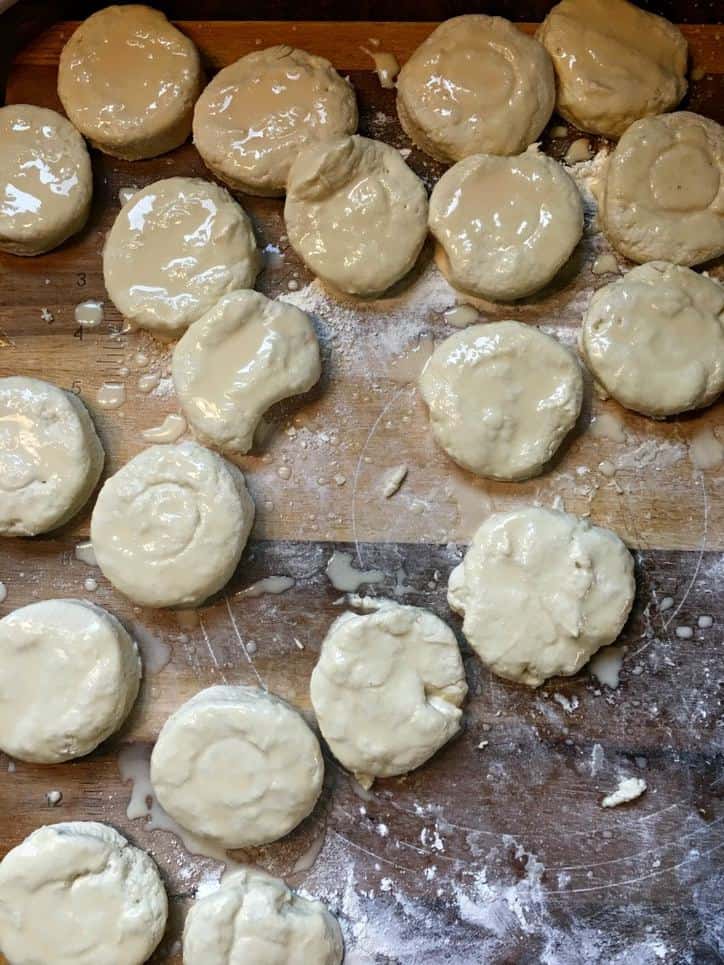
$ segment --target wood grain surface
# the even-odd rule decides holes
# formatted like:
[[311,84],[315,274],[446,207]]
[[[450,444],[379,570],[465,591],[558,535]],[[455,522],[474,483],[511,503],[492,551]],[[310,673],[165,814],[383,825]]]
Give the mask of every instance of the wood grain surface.
[[[275,407],[259,450],[241,460],[259,512],[251,544],[226,592],[192,614],[134,608],[72,552],[88,531],[89,511],[48,537],[0,544],[0,577],[9,592],[0,614],[38,598],[88,595],[126,621],[151,659],[170,645],[170,661],[145,679],[140,700],[122,733],[86,759],[50,768],[0,762],[0,847],[3,853],[42,823],[75,819],[107,820],[155,855],[168,886],[173,911],[167,937],[153,961],[178,963],[181,919],[198,886],[218,877],[218,863],[188,854],[174,835],[125,817],[130,789],[119,776],[119,753],[146,753],[169,712],[202,687],[219,682],[262,683],[309,714],[308,681],[323,636],[343,603],[324,573],[333,549],[349,552],[358,568],[380,568],[386,579],[373,592],[432,608],[459,630],[445,603],[446,579],[477,523],[494,510],[534,500],[555,501],[619,532],[636,553],[637,605],[621,641],[626,648],[619,689],[602,688],[586,671],[531,692],[491,677],[461,639],[470,688],[463,733],[427,765],[405,778],[378,782],[367,795],[329,757],[324,795],[312,816],[286,840],[241,856],[322,897],[341,917],[350,963],[405,963],[715,963],[724,957],[722,835],[722,658],[724,503],[721,466],[704,471],[692,464],[690,442],[710,431],[724,442],[723,406],[657,424],[588,393],[579,427],[547,474],[525,484],[486,484],[457,469],[433,444],[414,381],[433,344],[451,332],[442,314],[447,292],[426,249],[412,278],[381,303],[339,301],[316,287],[298,292],[312,280],[285,241],[281,201],[242,197],[263,247],[275,245],[257,287],[298,299],[313,309],[326,361],[323,382],[305,398]],[[32,260],[0,255],[0,374],[37,375],[79,392],[97,420],[111,472],[146,445],[140,434],[177,409],[168,377],[169,348],[125,330],[103,287],[100,256],[105,234],[119,210],[118,191],[169,175],[209,176],[191,144],[161,158],[128,164],[93,152],[95,203],[87,229],[55,252]],[[443,169],[410,146],[396,121],[393,92],[381,89],[362,48],[373,38],[403,61],[434,26],[428,23],[193,23],[180,24],[202,50],[209,73],[247,51],[283,41],[325,55],[352,80],[358,94],[362,131],[411,152],[407,160],[430,187]],[[596,255],[609,250],[590,211],[584,238],[571,262],[545,292],[515,307],[484,306],[482,318],[514,317],[547,327],[572,344],[590,292],[612,278],[591,273]],[[6,100],[59,107],[55,91],[57,56],[74,25],[63,22],[22,50],[10,71]],[[696,75],[685,106],[723,121],[721,28],[687,26]],[[639,802],[617,810],[601,811],[600,798],[631,773],[644,776],[650,788]],[[283,595],[244,598],[241,589],[269,574],[291,575],[297,583]],[[105,321],[99,329],[79,332],[74,307],[88,297],[104,299]],[[128,401],[114,412],[98,408],[96,390],[106,380],[125,382]],[[618,420],[625,442],[595,435],[588,426],[603,411]],[[398,495],[381,495],[386,472],[404,462],[410,471]],[[562,158],[577,132],[554,138],[555,116],[542,141],[547,152]],[[149,395],[139,390],[138,378],[156,372],[160,383]],[[63,804],[50,809],[44,795],[61,789]],[[618,467],[613,480],[598,469],[604,460]],[[89,576],[99,583],[90,595],[83,586]],[[713,627],[698,627],[702,615],[713,616]],[[694,629],[690,640],[676,635],[683,626]]]

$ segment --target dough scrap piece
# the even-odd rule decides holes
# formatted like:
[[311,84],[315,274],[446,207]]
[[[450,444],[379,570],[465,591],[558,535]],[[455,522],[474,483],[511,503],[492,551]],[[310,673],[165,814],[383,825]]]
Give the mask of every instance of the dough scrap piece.
[[618,138],[636,120],[673,109],[686,93],[687,43],[679,29],[667,20],[646,11],[624,0],[563,0],[551,9],[537,33],[553,61],[557,83],[556,109],[561,116],[583,131]]
[[0,865],[0,949],[13,965],[140,965],[148,960],[164,934],[167,917],[167,896],[157,868],[150,856],[132,845],[113,828],[97,822],[67,822],[40,827],[7,854]]
[[464,617],[463,633],[484,664],[501,677],[536,688],[551,676],[575,674],[596,651],[616,640],[629,615],[636,590],[632,556],[616,534],[567,513],[532,506],[490,516],[476,532],[462,563],[451,572],[448,590],[448,605]]
[[462,714],[460,707],[468,690],[456,636],[445,623],[428,610],[387,602],[369,614],[345,613],[332,624],[325,639],[310,681],[310,696],[323,735],[337,759],[368,787],[376,777],[388,777],[406,773],[420,766],[459,731]]
[[636,262],[662,260],[682,265],[696,265],[724,254],[724,128],[711,119],[685,111],[642,119],[636,122],[624,133],[610,158],[605,179],[602,217],[605,233],[619,252]]
[[32,536],[50,531],[64,524],[83,507],[99,480],[104,462],[104,451],[88,411],[76,396],[42,380],[18,376],[0,379],[0,534],[8,536]]
[[0,174],[2,191],[0,197],[0,249],[17,255],[32,256],[51,250],[82,229],[90,212],[93,184],[90,159],[83,139],[68,120],[54,111],[32,105],[10,105],[0,109]]
[[156,445],[142,451],[105,482],[96,502],[91,521],[91,541],[99,567],[112,584],[134,602],[147,607],[189,607],[198,605],[226,585],[238,564],[253,523],[254,505],[238,467],[192,441],[173,445]]
[[107,237],[103,255],[104,280],[110,299],[131,324],[167,338],[177,335],[212,308],[222,296],[232,291],[252,287],[261,263],[251,222],[242,208],[224,188],[201,179],[175,177],[155,182],[135,193],[121,209]]
[[567,261],[581,237],[583,229],[583,204],[576,184],[559,163],[533,148],[514,158],[481,155],[469,157],[450,168],[437,183],[430,198],[429,227],[442,249],[442,269],[453,285],[467,292],[494,300],[512,300],[536,292],[547,284]]
[[284,700],[258,688],[241,686],[215,686],[199,692],[170,716],[161,730],[151,756],[151,782],[160,804],[181,826],[198,835],[231,849],[266,844],[286,835],[311,813],[322,789],[324,765],[318,740],[301,715]]
[[428,407],[432,431],[437,442],[455,462],[478,475],[500,480],[523,480],[539,474],[554,455],[578,418],[583,398],[583,381],[580,367],[574,355],[554,339],[534,327],[514,321],[472,325],[446,339],[436,349],[428,361],[420,378],[421,393]]
[[312,323],[308,316],[293,305],[269,299],[255,291],[238,291],[225,296],[205,315],[190,327],[174,349],[172,371],[176,392],[187,419],[200,439],[227,451],[245,453],[252,447],[254,432],[265,411],[281,400],[307,391],[318,381],[321,371],[319,347]]
[[379,295],[408,273],[414,265],[426,238],[428,205],[424,185],[404,161],[396,149],[382,142],[354,135],[309,145],[299,153],[290,170],[284,214],[290,242],[297,253],[318,277],[343,292],[365,296]]
[[260,965],[340,965],[344,954],[342,934],[337,920],[321,902],[304,898],[289,889],[283,881],[253,868],[244,868],[224,877],[218,890],[196,901],[188,913],[184,929],[183,944],[184,965],[227,965],[231,962],[244,961]]
[[248,54],[220,71],[203,91],[194,111],[194,143],[208,168],[234,190],[269,196],[284,194],[290,167],[300,149],[312,143],[356,132],[358,116],[354,90],[325,59],[284,44]]
[[398,76],[397,110],[402,127],[414,143],[439,162],[452,163],[474,154],[514,155],[520,153],[536,140],[550,118],[555,103],[555,83],[552,63],[542,44],[522,32],[509,21],[502,18],[476,14],[456,17],[443,22],[412,55]]
[[626,275],[595,292],[584,317],[581,338],[581,354],[597,382],[615,399],[628,408],[657,419],[710,405],[724,390],[724,288],[719,282],[686,268],[663,262],[652,262],[633,269]]
[[0,620],[0,746],[5,753],[21,760],[39,763],[56,763],[88,754],[121,726],[136,699],[141,677],[141,664],[137,646],[120,622],[105,610],[80,600],[60,599],[37,602],[16,610]]
[[153,157],[169,151],[183,143],[191,132],[193,106],[202,88],[204,79],[198,52],[192,41],[173,26],[162,12],[144,5],[133,4],[102,8],[80,24],[62,50],[59,63],[58,94],[66,113],[72,122],[95,147],[112,156],[130,160]]

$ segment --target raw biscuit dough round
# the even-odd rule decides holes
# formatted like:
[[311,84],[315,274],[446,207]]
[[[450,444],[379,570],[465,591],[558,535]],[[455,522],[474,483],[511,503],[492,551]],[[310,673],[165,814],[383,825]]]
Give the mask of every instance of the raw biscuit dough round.
[[230,849],[262,845],[285,836],[312,812],[321,791],[325,767],[318,740],[301,715],[285,701],[259,688],[243,686],[213,686],[198,693],[170,716],[161,730],[151,755],[151,782],[160,804],[180,825],[195,834]]
[[156,445],[142,451],[103,484],[91,519],[91,540],[99,568],[115,587],[136,603],[148,607],[192,607],[200,604],[228,583],[239,561],[253,523],[254,505],[239,468],[193,441],[172,445]]
[[663,262],[652,262],[632,269],[627,275],[595,291],[584,317],[581,335],[581,349],[584,360],[597,382],[615,399],[627,408],[659,419],[709,405],[724,391],[724,287],[717,281],[686,268]]
[[5,753],[21,760],[39,763],[55,763],[86,755],[117,730],[126,718],[137,696],[141,675],[141,664],[136,644],[118,620],[105,610],[80,600],[59,599],[37,602],[15,610],[0,621],[0,747]]
[[397,110],[402,127],[415,144],[441,162],[452,163],[474,154],[512,155],[520,153],[536,140],[550,118],[555,103],[555,84],[552,63],[542,44],[522,32],[508,20],[498,17],[473,14],[449,19],[436,28],[403,66],[397,81]]
[[539,474],[553,456],[577,420],[582,405],[583,383],[581,369],[574,355],[554,339],[532,326],[513,321],[472,325],[450,336],[438,346],[428,361],[420,378],[420,389],[428,408],[433,434],[438,444],[461,466],[481,476],[503,480],[523,480]]
[[0,864],[0,949],[12,965],[141,965],[150,957],[163,936],[167,918],[167,897],[158,869],[149,855],[132,845],[112,827],[96,822],[67,822],[40,827],[7,854]]
[[324,641],[310,681],[310,695],[321,731],[336,758],[366,787],[376,778],[403,774],[420,766],[459,731],[462,715],[460,708],[468,689],[458,643],[452,630],[429,610],[387,602],[374,612],[362,615],[346,612],[332,624]]
[[99,480],[104,462],[104,451],[88,411],[78,397],[42,380],[18,376],[0,379],[0,536],[32,536],[50,531],[65,523],[83,507]]
[[678,104],[686,92],[687,44],[679,29],[664,18],[648,12],[624,0],[563,0],[552,8],[536,34],[552,58],[557,80],[556,109],[561,116],[581,130],[617,138],[637,119],[671,110]]
[[120,211],[107,237],[103,254],[104,281],[111,301],[132,325],[147,329],[160,336],[174,337],[212,308],[222,296],[232,291],[252,287],[261,263],[251,222],[242,208],[223,187],[201,179],[174,177],[152,183],[132,196]]
[[178,399],[190,424],[201,439],[226,451],[245,453],[252,447],[255,430],[265,411],[281,400],[307,391],[318,381],[321,371],[319,347],[312,323],[305,313],[284,301],[272,300],[257,292],[246,290],[229,294],[190,327],[174,349],[172,373]]
[[450,168],[437,183],[430,198],[429,227],[441,247],[441,268],[453,285],[478,296],[495,300],[511,300],[531,294],[544,287],[567,261],[581,237],[583,229],[583,204],[576,184],[559,163],[533,148],[513,158],[484,155],[469,157]]
[[365,296],[377,295],[389,288],[412,269],[426,238],[428,205],[424,185],[403,160],[398,150],[382,142],[354,135],[309,145],[299,153],[290,170],[284,214],[290,243],[311,270],[324,281],[343,292]]
[[311,143],[356,132],[358,119],[354,90],[326,59],[285,45],[280,45],[245,55],[219,72],[205,89],[197,103],[194,114],[194,143],[205,163],[215,175],[235,190],[261,195],[284,195],[290,167],[300,149]]
[[51,250],[82,229],[90,211],[93,183],[90,159],[83,139],[68,120],[54,111],[32,105],[10,105],[0,109],[0,249],[17,255],[33,256]]
[[682,265],[696,265],[724,254],[724,128],[711,119],[689,112],[683,111],[638,120],[625,132],[609,160],[605,180],[602,213],[605,232],[616,249],[631,260],[641,263],[653,260],[662,260]]
[[462,563],[449,576],[448,601],[452,609],[464,616],[463,632],[480,659],[499,676],[536,688],[551,676],[575,674],[596,651],[616,640],[629,615],[635,592],[633,560],[624,543],[614,533],[567,513],[532,506],[490,516],[475,534]]
[[173,26],[162,12],[143,5],[131,4],[102,8],[80,24],[61,51],[58,76],[58,94],[66,113],[72,122],[93,145],[109,155],[129,160],[153,157],[169,151],[183,143],[191,132],[193,108],[204,81],[199,55],[193,42]]
[[344,953],[342,934],[337,920],[321,902],[305,898],[290,890],[284,882],[254,868],[244,868],[224,876],[218,890],[199,899],[193,904],[187,916],[183,936],[183,965],[227,965],[232,962],[248,962],[254,965],[341,965]]

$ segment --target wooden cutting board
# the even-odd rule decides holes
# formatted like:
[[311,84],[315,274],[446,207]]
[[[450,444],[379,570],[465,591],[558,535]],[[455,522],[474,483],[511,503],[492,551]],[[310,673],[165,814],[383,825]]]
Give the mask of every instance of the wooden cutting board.
[[[281,875],[326,901],[341,916],[350,963],[696,962],[721,962],[724,899],[721,735],[724,503],[721,466],[702,471],[692,463],[690,444],[715,432],[724,443],[724,407],[657,424],[588,394],[579,428],[548,474],[523,485],[476,482],[435,449],[414,381],[433,344],[452,332],[441,313],[453,300],[425,251],[412,281],[382,303],[336,302],[316,286],[285,241],[281,201],[242,197],[268,258],[258,287],[271,295],[285,293],[315,313],[326,358],[323,383],[306,397],[275,408],[260,451],[240,460],[257,502],[257,522],[249,548],[225,594],[192,614],[134,608],[73,553],[88,532],[90,508],[51,537],[0,543],[0,578],[8,589],[0,614],[42,597],[83,596],[111,609],[138,635],[149,666],[137,706],[122,733],[84,760],[42,768],[0,758],[0,847],[3,853],[45,822],[90,819],[108,821],[157,858],[171,897],[170,929],[153,962],[178,962],[182,918],[197,889],[218,879],[219,863],[187,853],[176,836],[125,815],[131,790],[119,774],[119,758],[138,769],[167,715],[197,690],[217,682],[262,683],[309,714],[308,681],[323,636],[343,602],[324,571],[334,549],[350,553],[355,567],[385,574],[372,591],[433,609],[460,630],[445,601],[446,578],[477,523],[494,510],[535,500],[550,506],[555,500],[621,533],[635,552],[639,590],[635,610],[621,641],[626,648],[618,689],[603,688],[587,671],[532,692],[491,677],[461,639],[471,692],[462,735],[407,778],[378,782],[368,795],[328,756],[325,792],[313,815],[283,842],[235,856]],[[127,333],[104,292],[100,256],[105,235],[119,209],[118,190],[172,175],[209,176],[191,144],[163,157],[129,164],[93,152],[95,203],[87,229],[56,252],[32,260],[0,255],[0,375],[36,375],[78,392],[92,410],[107,450],[109,474],[145,446],[141,433],[177,409],[168,374],[168,350],[144,335]],[[410,146],[396,120],[393,91],[381,89],[365,49],[393,52],[402,63],[434,26],[426,23],[356,23],[184,22],[212,71],[249,51],[284,42],[327,56],[354,84],[360,101],[360,131],[398,146],[430,187],[443,169]],[[591,273],[596,256],[609,250],[589,212],[585,237],[570,264],[547,290],[517,306],[485,308],[483,318],[513,317],[546,327],[571,344],[591,291],[613,278]],[[20,53],[10,71],[7,100],[55,107],[58,52],[76,25],[61,22]],[[695,77],[685,106],[723,121],[724,58],[719,27],[687,26]],[[603,811],[599,802],[624,775],[644,776],[649,790],[635,805]],[[296,585],[282,595],[242,596],[243,588],[268,575],[292,575]],[[104,299],[105,321],[98,329],[80,331],[73,312],[86,298]],[[126,403],[112,412],[98,407],[97,391],[105,381],[125,383]],[[543,138],[544,149],[560,159],[579,132],[554,139],[555,117]],[[404,463],[409,473],[397,496],[383,498],[385,474]],[[606,437],[590,432],[591,417],[610,415]],[[62,804],[50,808],[45,793],[58,789]],[[613,479],[600,470],[601,462],[617,467]],[[697,626],[701,615],[714,618],[710,629]]]

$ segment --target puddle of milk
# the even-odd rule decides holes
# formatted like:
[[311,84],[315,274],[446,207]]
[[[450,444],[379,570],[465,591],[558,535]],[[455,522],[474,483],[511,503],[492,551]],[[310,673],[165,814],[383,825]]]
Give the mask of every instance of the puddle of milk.
[[329,580],[336,589],[346,592],[354,592],[363,584],[375,584],[384,581],[384,573],[379,570],[373,570],[362,571],[355,569],[352,565],[352,558],[351,554],[339,551],[334,551],[327,564],[326,571]]
[[75,320],[81,327],[92,328],[99,326],[103,320],[104,316],[103,309],[103,302],[96,300],[90,299],[78,304],[75,308]]
[[601,412],[596,415],[589,428],[589,433],[596,438],[606,438],[618,443],[625,443],[627,439],[626,433],[623,425],[619,418],[610,412]]
[[138,379],[137,388],[142,393],[147,394],[154,390],[159,384],[161,377],[160,371],[153,371],[142,374]]
[[273,575],[262,579],[240,591],[238,595],[242,597],[253,598],[266,594],[281,594],[295,585],[295,579],[287,576],[277,575]]
[[425,333],[420,336],[418,343],[408,352],[399,356],[391,361],[388,373],[389,378],[398,384],[407,384],[416,382],[434,350],[434,339],[430,333]]
[[141,434],[142,439],[155,444],[176,442],[187,430],[187,423],[185,419],[182,415],[172,413],[166,416],[161,425],[144,430]]
[[703,470],[707,470],[721,466],[724,461],[724,446],[717,438],[710,427],[702,430],[692,437],[689,446],[689,457],[694,467]]
[[154,675],[158,673],[170,662],[172,654],[172,648],[141,625],[133,621],[131,629],[131,635],[137,642],[141,651],[144,672],[150,675]]
[[104,382],[97,391],[96,398],[97,403],[100,407],[108,409],[116,409],[121,407],[124,403],[126,399],[126,395],[125,384],[118,382]]
[[478,310],[471,305],[464,304],[460,304],[448,309],[443,313],[444,320],[449,324],[455,327],[462,328],[466,327],[478,321],[480,316]]
[[2,603],[6,600],[7,596],[7,589],[6,585],[2,582],[0,582],[0,603]]
[[75,558],[89,566],[98,566],[97,560],[93,548],[91,541],[84,541],[76,545],[74,552]]
[[597,678],[600,683],[614,689],[619,686],[619,675],[622,665],[624,651],[622,647],[614,646],[607,646],[594,655],[590,662],[589,667],[591,674]]
[[375,68],[381,87],[391,89],[395,87],[395,81],[400,70],[400,66],[395,55],[388,52],[377,51],[362,47],[361,49],[374,60]]

